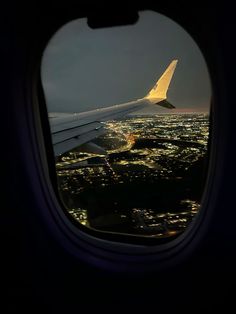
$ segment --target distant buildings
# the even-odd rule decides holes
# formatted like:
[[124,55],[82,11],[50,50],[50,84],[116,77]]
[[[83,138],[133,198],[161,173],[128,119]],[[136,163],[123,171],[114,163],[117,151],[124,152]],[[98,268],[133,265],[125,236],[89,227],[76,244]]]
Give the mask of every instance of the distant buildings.
[[[197,199],[188,199],[185,191],[182,195],[172,196],[179,199],[165,204],[171,208],[165,208],[161,214],[157,199],[152,208],[146,207],[141,196],[140,205],[132,207],[132,201],[129,205],[129,209],[124,211],[117,198],[119,186],[125,185],[128,194],[129,187],[137,185],[149,186],[158,184],[161,190],[160,182],[171,180],[183,186],[184,192],[186,177],[190,168],[198,161],[203,159],[206,154],[209,130],[209,119],[207,114],[164,114],[151,117],[135,117],[106,123],[107,134],[98,139],[99,145],[103,143],[108,152],[108,156],[103,158],[87,153],[80,153],[79,148],[73,153],[62,156],[57,165],[59,188],[63,201],[69,212],[75,219],[85,225],[90,226],[89,216],[87,204],[86,198],[95,193],[98,200],[103,190],[109,188],[109,201],[108,211],[110,215],[113,211],[117,215],[122,215],[126,217],[123,221],[132,228],[128,232],[147,234],[153,233],[160,236],[168,236],[168,232],[179,232],[185,229],[196,213],[199,204]],[[190,189],[198,189],[193,183]],[[103,199],[102,206],[106,206]],[[95,210],[99,214],[99,207]],[[149,193],[147,188],[144,193]],[[167,196],[171,194],[166,191]],[[113,200],[112,192],[115,196]],[[166,213],[171,213],[169,217]],[[178,205],[169,205],[173,203]]]

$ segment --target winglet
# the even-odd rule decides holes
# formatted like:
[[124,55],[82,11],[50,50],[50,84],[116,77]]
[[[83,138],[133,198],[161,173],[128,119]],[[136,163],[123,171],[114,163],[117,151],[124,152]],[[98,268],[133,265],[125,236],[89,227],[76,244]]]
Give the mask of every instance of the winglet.
[[157,99],[161,100],[162,99],[166,99],[167,97],[167,91],[173,75],[177,64],[178,60],[173,60],[165,71],[159,79],[154,86],[150,91],[144,98],[147,99],[152,100],[150,101]]

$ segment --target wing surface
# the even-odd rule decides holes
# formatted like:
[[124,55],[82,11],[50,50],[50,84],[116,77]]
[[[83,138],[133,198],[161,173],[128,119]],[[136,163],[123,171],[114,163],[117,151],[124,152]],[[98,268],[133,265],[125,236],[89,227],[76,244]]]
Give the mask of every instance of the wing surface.
[[76,147],[91,141],[95,138],[105,133],[105,131],[103,122],[123,117],[131,112],[139,110],[148,105],[159,105],[171,109],[175,107],[166,100],[167,96],[167,91],[171,81],[177,62],[177,60],[173,60],[157,82],[147,95],[143,98],[132,101],[126,103],[80,113],[71,113],[67,114],[61,113],[49,113],[49,119],[55,156],[58,156]]

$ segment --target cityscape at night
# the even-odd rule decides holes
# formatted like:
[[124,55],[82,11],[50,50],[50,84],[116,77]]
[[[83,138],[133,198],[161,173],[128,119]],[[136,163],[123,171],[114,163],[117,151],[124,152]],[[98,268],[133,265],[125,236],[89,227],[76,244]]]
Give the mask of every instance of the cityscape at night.
[[207,168],[207,149],[209,129],[209,115],[205,113],[188,113],[182,114],[158,114],[154,116],[137,115],[129,116],[124,119],[104,122],[105,134],[93,140],[93,144],[103,148],[105,154],[97,154],[86,152],[82,146],[57,157],[56,162],[58,181],[58,186],[62,202],[73,220],[87,227],[95,230],[140,236],[170,239],[183,232],[192,221],[198,212],[204,187]]

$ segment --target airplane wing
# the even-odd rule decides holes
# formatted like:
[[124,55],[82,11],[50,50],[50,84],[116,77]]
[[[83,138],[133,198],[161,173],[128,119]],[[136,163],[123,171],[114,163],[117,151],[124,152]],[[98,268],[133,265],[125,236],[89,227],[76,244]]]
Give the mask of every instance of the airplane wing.
[[147,95],[143,98],[122,104],[112,106],[89,111],[87,112],[70,114],[62,113],[49,113],[49,119],[55,156],[58,156],[81,145],[89,142],[95,138],[105,133],[105,129],[103,127],[103,122],[115,119],[122,117],[131,112],[139,110],[148,105],[159,105],[171,109],[175,107],[167,101],[167,91],[173,75],[178,60],[173,60],[157,82]]

